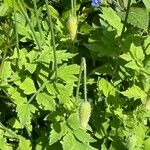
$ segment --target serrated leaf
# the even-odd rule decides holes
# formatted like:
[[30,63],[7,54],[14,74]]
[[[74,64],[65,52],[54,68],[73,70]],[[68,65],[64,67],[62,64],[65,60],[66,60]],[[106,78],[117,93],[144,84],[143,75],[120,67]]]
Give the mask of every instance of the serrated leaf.
[[46,85],[46,88],[48,92],[52,95],[58,94],[57,93],[57,92],[53,84],[50,83]]
[[143,59],[144,61],[145,56],[143,51],[141,47],[138,47],[136,46],[132,43],[130,47],[130,52],[122,54],[121,57],[122,58],[127,61],[135,60],[140,63],[142,63]]
[[73,83],[71,82],[77,81],[77,77],[75,75],[79,73],[79,66],[75,64],[70,65],[68,66],[64,64],[64,65],[58,68],[58,77],[60,77],[60,78],[68,83]]
[[55,109],[56,105],[54,97],[49,95],[45,93],[38,93],[36,97],[37,103],[39,104],[40,108],[44,108],[44,110],[47,110],[54,111],[56,108]]
[[19,91],[18,90],[16,87],[9,86],[8,90],[7,88],[8,93],[12,99],[13,99],[15,104],[20,104],[28,101],[27,100],[27,99],[25,95]]
[[36,90],[33,80],[31,78],[28,77],[19,85],[20,89],[21,89],[25,92],[24,93],[28,95],[36,92]]
[[146,94],[141,88],[135,85],[131,86],[133,87],[127,89],[126,91],[122,92],[121,93],[125,96],[129,98],[132,98],[137,99],[142,98],[140,99],[146,98],[147,95]]
[[143,0],[143,2],[148,11],[150,12],[150,1],[148,0]]
[[100,57],[105,56],[117,56],[118,55],[118,51],[115,50],[114,52],[114,48],[113,50],[111,46],[113,45],[109,46],[111,45],[107,45],[104,43],[105,42],[101,40],[101,41],[89,44],[84,44],[84,46],[88,48],[91,52],[98,53],[98,54]]
[[11,77],[11,66],[10,61],[4,61],[3,67],[2,65],[1,67],[1,71],[0,76],[1,80],[4,80]]
[[32,75],[33,73],[36,69],[37,64],[27,63],[25,65],[26,70],[28,70]]
[[70,127],[71,128],[75,130],[76,130],[80,128],[81,128],[81,126],[79,122],[79,114],[78,113],[75,113],[71,114],[67,120],[67,122]]
[[107,8],[108,7],[104,7],[102,9],[103,11],[101,12],[104,13],[100,16],[109,23],[107,24],[109,24],[114,28],[116,29],[118,36],[120,36],[122,31],[123,24],[121,23],[121,19],[120,18],[111,7]]
[[141,47],[139,47],[135,46],[132,42],[130,49],[130,53],[131,52],[133,58],[139,62],[142,62],[144,60],[145,56],[143,51]]
[[69,131],[68,132],[63,139],[62,143],[63,147],[63,150],[97,150],[93,147],[92,147],[88,144],[83,143],[76,140],[73,134]]
[[19,148],[18,146],[17,150],[31,150],[32,149],[30,140],[28,140],[22,137],[20,137],[19,142]]
[[65,104],[69,102],[70,100],[69,89],[65,88],[67,87],[62,84],[57,83],[56,85],[59,92],[58,99],[59,97],[59,101],[61,104]]
[[114,85],[111,85],[108,81],[103,78],[99,80],[98,85],[99,90],[102,91],[105,96],[108,97],[108,95],[112,95],[115,96],[116,90],[113,86]]
[[[131,24],[136,27],[140,28],[141,29],[147,30],[148,29],[149,19],[148,13],[144,7],[132,7],[134,6],[130,7],[129,16],[127,22]],[[119,14],[123,20],[124,20],[126,12],[120,12],[120,14]]]
[[[47,46],[43,48],[46,48],[42,51],[40,56],[37,60],[37,62],[41,62],[49,64],[50,60],[52,62],[54,62],[54,56],[52,51],[52,47],[49,47]],[[57,58],[57,62],[58,64],[62,64],[63,61],[67,61],[73,57],[74,56],[76,55],[70,53],[65,50],[57,50],[56,52]]]
[[145,56],[143,51],[141,47],[138,47],[136,46],[132,43],[130,47],[130,52],[122,54],[120,57],[125,60],[129,62],[125,64],[125,66],[134,70],[139,71],[143,66],[143,61],[145,58]]
[[138,71],[140,70],[140,68],[137,64],[136,61],[132,60],[134,61],[131,61],[126,64],[125,63],[125,67]]
[[7,123],[8,124],[13,128],[17,129],[21,129],[22,127],[19,121],[16,117],[14,117],[10,119]]
[[75,136],[80,142],[87,143],[95,142],[97,141],[93,138],[92,138],[90,134],[85,131],[87,130],[83,130],[79,129],[80,130],[74,130],[73,132]]
[[0,9],[0,17],[3,17],[8,15],[9,13],[10,12],[11,12],[9,7],[5,4],[1,4]]
[[[17,2],[12,0],[4,0],[4,3],[8,5],[9,7],[14,8],[14,10],[20,11],[21,12],[19,7],[18,6]],[[20,0],[23,8],[24,8],[25,11],[26,9],[25,4],[23,0]],[[14,3],[14,7],[13,5]]]
[[132,61],[133,58],[132,57],[129,53],[123,53],[120,57],[125,60],[128,61]]
[[30,125],[32,117],[32,113],[35,113],[36,109],[34,106],[34,105],[28,103],[24,103],[19,105],[18,103],[16,110],[18,114],[18,119],[19,117],[20,122],[22,125],[23,126],[27,125],[26,124]]
[[33,62],[37,59],[38,55],[37,51],[33,50],[31,51],[27,54],[27,58],[28,58],[30,62]]
[[[57,56],[57,61],[60,65],[63,61],[67,61],[76,55],[70,53],[65,50],[57,50],[57,54],[58,58]],[[52,57],[52,60],[54,60],[54,57]],[[52,54],[52,56],[53,56],[53,55]]]
[[13,148],[12,147],[8,145],[7,140],[4,136],[4,132],[1,130],[0,131],[0,149],[3,150],[3,149],[8,150],[12,150]]
[[50,139],[49,144],[52,145],[53,144],[62,138],[67,132],[66,123],[62,122],[61,123],[57,123],[52,125],[52,129],[50,133],[50,138],[49,136]]

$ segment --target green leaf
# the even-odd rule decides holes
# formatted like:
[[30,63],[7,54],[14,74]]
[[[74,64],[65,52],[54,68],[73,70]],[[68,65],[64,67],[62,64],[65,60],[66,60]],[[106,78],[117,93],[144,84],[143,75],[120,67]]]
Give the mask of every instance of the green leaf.
[[134,70],[139,71],[141,68],[142,70],[143,65],[143,61],[145,58],[144,52],[143,51],[141,47],[138,47],[136,46],[132,43],[130,47],[130,52],[122,54],[120,57],[125,60],[129,62],[125,64],[125,66]]
[[75,130],[79,129],[80,127],[81,129],[81,126],[79,122],[79,114],[78,113],[75,113],[71,114],[67,120],[67,122],[70,128],[74,129]]
[[143,0],[143,2],[147,10],[150,12],[150,1],[148,0]]
[[73,132],[75,136],[79,141],[83,143],[88,143],[95,142],[97,141],[93,138],[92,138],[90,134],[85,131],[87,130],[83,130],[79,129],[77,130],[73,130]]
[[21,104],[25,102],[27,102],[27,98],[24,94],[19,91],[18,92],[18,88],[10,86],[9,87],[7,90],[7,91],[10,96],[14,101],[12,101],[16,104]]
[[4,136],[4,132],[0,129],[0,149],[3,150],[3,149],[6,150],[13,150],[13,148],[12,147],[8,145],[7,140]]
[[88,39],[89,43],[88,44],[86,43],[83,45],[85,46],[90,50],[91,54],[92,55],[94,56],[95,55],[100,57],[105,56],[118,56],[120,53],[120,49],[118,47],[118,42],[116,38],[115,39],[116,34],[115,30],[111,27],[107,25],[104,25],[102,28],[102,30],[96,29],[91,32]]
[[37,64],[27,63],[25,65],[26,70],[28,70],[32,75],[35,70],[36,70]]
[[4,80],[11,77],[11,70],[12,72],[11,67],[10,61],[4,61],[3,67],[2,65],[1,68],[2,66],[1,70],[2,68],[0,75],[1,80]]
[[30,140],[28,140],[22,137],[20,137],[19,140],[19,148],[18,146],[17,150],[31,150],[32,149]]
[[[52,51],[52,47],[48,46],[50,47],[46,46],[44,46],[44,50],[41,52],[40,56],[37,60],[37,62],[41,62],[49,64],[50,62],[54,62],[54,56]],[[57,58],[57,62],[58,64],[62,64],[63,61],[67,61],[73,57],[74,56],[76,55],[70,53],[65,50],[57,50],[56,52]]]
[[58,77],[67,82],[68,83],[72,82],[70,83],[77,81],[77,77],[75,75],[79,73],[79,66],[77,64],[73,64],[68,66],[65,64],[64,65],[58,68]]
[[144,46],[146,50],[147,51],[145,51],[147,55],[150,55],[150,37],[148,36],[144,41]]
[[69,131],[68,132],[63,139],[62,143],[63,147],[63,150],[81,150],[79,149],[84,150],[96,150],[96,149],[92,147],[88,144],[82,143],[76,140],[73,134]]
[[103,6],[102,11],[103,15],[102,13],[101,17],[108,22],[108,24],[109,24],[114,28],[116,29],[118,36],[120,36],[122,31],[123,24],[121,23],[121,19],[120,18],[111,7],[107,8],[108,7],[104,7]]
[[56,95],[57,93],[56,88],[55,90],[54,84],[49,83],[49,84],[46,85],[46,88],[48,92],[52,95]]
[[120,93],[129,98],[139,99],[139,98],[143,99],[146,98],[147,94],[139,87],[135,85],[131,86],[133,87],[127,89],[126,91]]
[[57,83],[56,85],[59,92],[58,99],[59,97],[59,102],[62,104],[67,104],[70,100],[71,99],[69,94],[69,90],[70,89],[66,88],[67,87],[62,84]]
[[28,124],[29,126],[31,124],[32,114],[30,113],[35,113],[36,109],[34,106],[34,105],[28,103],[24,103],[22,104],[18,104],[16,110],[18,114],[18,119],[19,117],[20,123],[21,123],[23,127]]
[[[115,138],[112,142],[109,148],[109,150],[121,150],[119,149],[123,150],[127,150],[122,141],[120,141],[122,140],[117,137],[115,137]],[[105,149],[104,147],[104,150],[107,150],[107,148]],[[128,150],[129,150],[129,149],[128,148]]]
[[67,132],[66,123],[62,122],[60,123],[52,124],[52,129],[50,133],[50,138],[49,136],[50,139],[49,144],[52,145],[53,144],[62,138]]
[[113,46],[108,44],[107,45],[101,40],[98,42],[88,44],[84,44],[84,46],[90,50],[90,51],[94,53],[98,53],[99,58],[100,57],[105,56],[117,56],[118,55],[118,51],[115,49],[113,49]]
[[43,107],[45,109],[43,110],[47,110],[54,111],[56,108],[55,109],[56,105],[54,97],[49,95],[45,93],[38,93],[36,97],[37,102],[42,110]]
[[[21,12],[19,7],[18,6],[17,2],[12,0],[4,0],[4,3],[8,5],[9,7],[13,8],[13,2],[14,4],[14,10],[20,11]],[[26,9],[25,5],[24,0],[20,0],[23,8],[24,8],[25,11]]]
[[17,129],[21,129],[22,127],[19,121],[16,117],[14,117],[10,119],[7,123],[8,124],[13,128]]
[[138,47],[136,46],[132,43],[130,47],[130,52],[126,53],[125,52],[122,56],[121,54],[121,58],[122,58],[127,61],[135,60],[136,61],[140,63],[142,63],[143,59],[144,61],[145,56],[143,51],[141,47]]
[[34,62],[37,58],[39,54],[38,54],[36,50],[34,50],[30,51],[27,55],[27,59],[28,58],[30,62]]
[[36,90],[33,80],[31,78],[27,77],[23,82],[19,84],[20,89],[22,89],[23,90],[25,94],[29,95],[36,92]]
[[115,96],[116,90],[113,86],[114,85],[111,85],[108,81],[103,78],[99,80],[98,85],[99,90],[103,92],[103,93],[107,98],[110,94],[111,95]]
[[[129,23],[136,27],[140,28],[141,29],[147,30],[148,28],[149,21],[149,17],[148,13],[144,7],[133,7],[133,5],[130,9],[129,13],[128,22]],[[119,14],[123,20],[124,20],[126,12],[120,12]]]
[[144,143],[144,150],[149,150],[150,146],[150,138],[149,138],[145,140]]
[[2,17],[6,16],[11,12],[9,8],[6,4],[1,4],[0,9],[0,17]]

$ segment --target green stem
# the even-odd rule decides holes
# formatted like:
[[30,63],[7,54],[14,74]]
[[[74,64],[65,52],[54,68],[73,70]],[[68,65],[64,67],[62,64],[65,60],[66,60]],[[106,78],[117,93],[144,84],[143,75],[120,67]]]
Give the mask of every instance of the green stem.
[[53,48],[54,63],[55,78],[55,82],[57,82],[57,57],[56,50],[55,37],[54,33],[53,24],[50,11],[49,12],[50,9],[48,4],[48,0],[45,0],[46,6],[48,17],[49,27],[51,31],[52,42]]
[[84,101],[87,101],[87,93],[86,80],[87,73],[86,68],[86,61],[84,57],[82,57],[80,67],[79,76],[77,86],[76,94],[76,98],[78,101],[79,93],[80,84],[81,80],[82,72],[84,69],[84,75],[83,73],[84,81]]
[[41,50],[41,46],[39,41],[36,35],[36,33],[33,26],[32,25],[28,16],[25,12],[25,11],[20,1],[21,0],[17,0],[17,5],[18,3],[19,8],[25,17],[28,23],[33,34],[33,38],[34,37],[37,44],[39,48],[39,50]]
[[15,30],[16,44],[17,51],[18,59],[19,62],[20,58],[20,54],[19,49],[20,51],[19,46],[19,42],[18,33],[17,20],[16,13],[14,7],[14,0],[12,2],[12,3],[14,14]]
[[82,58],[84,71],[84,100],[87,101],[87,93],[86,80],[87,73],[86,68],[86,62],[85,58]]
[[43,40],[42,29],[41,30],[41,25],[39,21],[39,19],[37,7],[36,0],[33,0],[34,7],[36,19],[37,21],[38,28],[40,35],[41,39]]
[[0,129],[4,130],[5,131],[11,136],[16,139],[19,139],[19,135],[17,135],[17,134],[6,127],[0,122]]
[[76,0],[73,0],[74,4],[74,15],[76,18]]
[[124,23],[122,30],[121,36],[121,40],[122,40],[125,32],[125,28],[126,26],[129,13],[131,2],[131,0],[128,0],[127,10]]
[[73,17],[74,15],[74,0],[71,0],[71,11]]
[[34,95],[29,99],[28,103],[31,103],[33,101],[37,94],[41,92],[50,81],[45,81],[47,82],[43,82],[45,83],[40,87],[36,93],[34,93]]
[[5,99],[10,99],[8,97],[4,95],[0,95],[0,98]]
[[80,85],[81,79],[83,68],[83,61],[81,59],[81,62],[80,67],[78,80],[76,92],[76,98],[78,101],[79,93]]

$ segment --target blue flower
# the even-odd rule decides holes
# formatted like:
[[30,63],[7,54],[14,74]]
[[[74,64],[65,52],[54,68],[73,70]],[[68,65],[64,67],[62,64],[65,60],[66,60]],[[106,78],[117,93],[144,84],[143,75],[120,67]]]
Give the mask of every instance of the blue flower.
[[95,7],[99,7],[101,3],[101,0],[92,0],[91,5]]

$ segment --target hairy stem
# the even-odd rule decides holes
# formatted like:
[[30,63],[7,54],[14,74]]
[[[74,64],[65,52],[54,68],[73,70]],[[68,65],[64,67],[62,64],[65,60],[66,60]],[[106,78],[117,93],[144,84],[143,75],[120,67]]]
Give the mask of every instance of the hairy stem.
[[39,21],[39,19],[37,7],[36,0],[33,0],[34,7],[36,19],[37,21],[38,28],[40,35],[41,39],[43,40],[42,29],[41,30],[41,25]]
[[76,99],[78,99],[79,95],[79,91],[80,87],[81,79],[83,68],[83,61],[81,59],[81,62],[80,67],[78,80],[76,92]]
[[87,74],[86,67],[86,59],[84,58],[82,58],[84,71],[84,100],[87,101],[87,92],[86,81],[87,83],[86,78]]
[[28,23],[33,34],[33,36],[39,48],[40,51],[41,49],[41,45],[36,35],[36,33],[33,26],[30,21],[30,20],[23,7],[20,1],[18,0],[17,1],[17,5],[18,3],[19,8],[25,17]]
[[56,50],[55,37],[54,33],[53,24],[50,11],[49,12],[50,9],[48,4],[48,0],[45,0],[46,6],[48,17],[49,27],[51,31],[52,42],[53,48],[54,63],[55,78],[55,82],[57,82],[57,69],[58,71],[57,66],[57,59]]
[[16,13],[14,7],[14,0],[12,2],[12,3],[14,14],[15,30],[15,34],[16,42],[17,53],[18,57],[18,62],[20,59],[20,55],[19,48],[19,44],[18,31],[17,22]]

